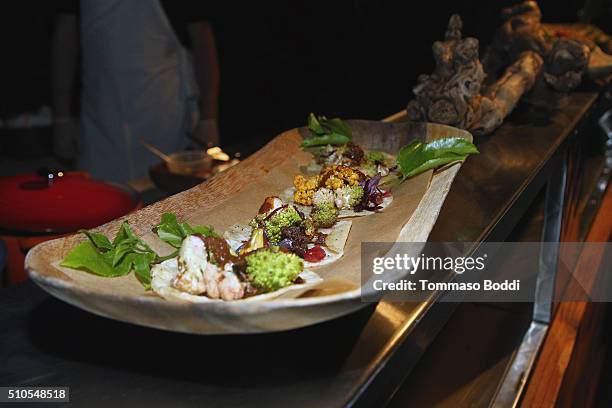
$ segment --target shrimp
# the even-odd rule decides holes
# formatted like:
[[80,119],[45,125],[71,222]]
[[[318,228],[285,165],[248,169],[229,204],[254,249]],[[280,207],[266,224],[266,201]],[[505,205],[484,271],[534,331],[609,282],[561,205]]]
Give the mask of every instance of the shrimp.
[[234,300],[243,298],[245,294],[245,284],[240,281],[237,276],[233,271],[227,270],[227,266],[226,268],[222,273],[222,278],[219,283],[218,287],[221,298],[225,300]]
[[245,293],[244,285],[238,278],[236,274],[232,271],[232,266],[228,262],[223,270],[209,261],[206,246],[203,240],[197,236],[189,236],[183,240],[178,257],[178,273],[171,283],[172,287],[184,292],[196,295],[205,295],[212,299],[234,300],[243,298]]

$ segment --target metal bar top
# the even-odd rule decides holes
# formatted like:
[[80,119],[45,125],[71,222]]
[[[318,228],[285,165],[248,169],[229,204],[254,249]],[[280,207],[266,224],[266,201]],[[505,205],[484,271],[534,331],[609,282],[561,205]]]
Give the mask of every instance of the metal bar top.
[[[428,302],[418,304],[381,302],[342,318],[294,331],[259,335],[205,337],[171,333],[135,326],[98,317],[72,307],[46,295],[31,282],[0,291],[0,385],[27,385],[70,386],[73,406],[146,406],[150,408],[170,406],[192,407],[201,406],[304,406],[383,405],[452,313],[453,305]],[[503,240],[545,181],[556,153],[597,97],[596,93],[574,93],[563,98],[557,107],[546,110],[520,107],[499,130],[490,136],[475,139],[481,154],[469,158],[457,176],[430,237],[432,241],[464,241]]]

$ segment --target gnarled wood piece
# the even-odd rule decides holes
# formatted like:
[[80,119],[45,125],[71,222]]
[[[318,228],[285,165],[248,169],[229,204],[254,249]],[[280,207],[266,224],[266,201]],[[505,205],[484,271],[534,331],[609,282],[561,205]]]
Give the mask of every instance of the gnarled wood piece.
[[446,124],[470,130],[476,134],[486,134],[498,127],[512,110],[522,95],[533,85],[543,64],[542,58],[533,51],[521,54],[518,59],[490,89],[484,96],[480,93],[485,76],[478,55],[478,39],[461,37],[461,19],[455,14],[450,20],[444,41],[435,42],[432,48],[437,65],[432,75],[421,75],[414,90],[415,99],[409,102],[407,109],[409,119],[416,121],[427,121]]
[[549,86],[558,91],[567,92],[575,88],[580,84],[583,73],[588,65],[591,52],[587,45],[572,39],[559,39],[554,44],[551,50],[546,57],[546,62],[544,75],[544,79]]
[[465,129],[470,127],[475,118],[475,109],[478,105],[480,87],[484,79],[484,72],[478,57],[478,40],[474,38],[462,38],[461,32],[462,24],[459,15],[454,15],[450,18],[444,41],[438,41],[433,44],[432,49],[437,66],[431,75],[421,75],[418,79],[417,84],[413,90],[416,98],[408,104],[407,110],[409,118],[416,121],[428,121],[456,126]]
[[496,34],[492,43],[485,53],[483,60],[484,69],[490,80],[496,78],[501,68],[517,60],[523,51],[532,51],[538,53],[545,61],[543,78],[546,84],[558,91],[566,92],[576,88],[580,84],[583,73],[588,66],[590,51],[588,45],[576,38],[572,39],[564,38],[555,38],[541,21],[542,15],[540,9],[535,1],[526,1],[515,6],[503,10],[502,15],[505,21]]
[[517,60],[522,53],[529,50],[536,52],[542,56],[548,52],[550,45],[546,40],[545,34],[541,27],[541,10],[535,1],[526,1],[517,5],[502,10],[502,17],[504,22],[497,32],[491,44],[485,53],[483,59],[483,65],[486,73],[492,78],[496,78],[500,70]]
[[470,129],[471,132],[476,135],[488,134],[498,127],[514,108],[523,94],[532,88],[540,71],[543,64],[542,58],[536,53],[532,51],[527,51],[520,55],[516,62],[509,67],[498,81],[488,89],[485,95],[481,98],[480,109],[480,116]]
[[561,24],[555,23],[543,23],[542,26],[547,37],[564,38],[574,39],[588,46],[593,52],[598,46],[604,53],[612,54],[612,36],[609,35],[596,26],[590,24],[570,23]]

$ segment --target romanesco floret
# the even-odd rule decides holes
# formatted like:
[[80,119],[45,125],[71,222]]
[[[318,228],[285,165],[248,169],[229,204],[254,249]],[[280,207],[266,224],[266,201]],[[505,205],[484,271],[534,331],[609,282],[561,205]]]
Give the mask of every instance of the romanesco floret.
[[303,270],[303,260],[294,254],[281,252],[270,249],[263,249],[246,256],[246,272],[252,284],[257,288],[264,292],[269,292],[277,290],[290,285],[298,276]]
[[282,228],[298,225],[303,220],[294,206],[289,205],[289,206],[279,209],[272,214],[268,219],[264,221],[266,236],[270,242],[279,242],[281,239],[281,232]]
[[385,166],[388,159],[386,155],[385,157],[385,153],[378,151],[372,151],[367,153],[366,154],[366,161],[360,165],[359,170],[363,173],[368,177],[373,177],[380,173],[380,166],[386,167]]
[[317,206],[325,204],[331,204],[333,205],[335,197],[334,198],[334,193],[332,190],[325,188],[320,188],[314,192],[313,198],[312,202],[314,206]]
[[249,222],[249,226],[253,228],[257,228],[260,224],[265,218],[267,214],[258,214]]
[[367,161],[359,167],[359,170],[363,173],[368,177],[374,177],[378,172],[378,165],[371,161]]
[[352,208],[358,204],[361,200],[363,196],[364,192],[363,188],[358,185],[354,186],[345,186],[341,188],[335,190],[335,205],[340,209],[348,209]]
[[373,163],[376,164],[384,164],[385,160],[385,157],[383,153],[379,151],[371,151],[366,154],[366,157],[368,161]]
[[314,225],[319,228],[330,228],[336,223],[338,215],[338,211],[333,203],[326,203],[314,207],[312,212],[311,212],[310,216]]

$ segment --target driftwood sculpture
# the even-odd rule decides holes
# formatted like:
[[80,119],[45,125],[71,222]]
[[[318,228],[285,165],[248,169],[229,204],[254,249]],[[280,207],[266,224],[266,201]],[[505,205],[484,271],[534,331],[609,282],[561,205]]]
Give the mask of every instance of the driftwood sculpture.
[[468,129],[475,135],[488,134],[501,125],[503,121],[512,111],[522,96],[533,87],[543,64],[542,58],[536,53],[532,51],[524,51],[517,59],[492,86],[488,87],[481,99],[480,114],[480,118]]
[[432,47],[436,65],[435,71],[430,75],[421,75],[418,79],[414,92],[416,99],[410,102],[407,108],[409,116],[415,120],[422,120],[451,125],[462,128],[467,129],[473,124],[476,119],[480,95],[480,87],[484,79],[484,72],[478,57],[478,40],[471,38],[463,39],[461,34],[462,22],[458,15],[453,15],[450,19],[444,41],[436,41]]
[[437,66],[431,75],[421,75],[414,90],[415,98],[407,106],[408,117],[412,120],[436,122],[470,130],[474,134],[488,134],[498,127],[512,110],[522,95],[532,87],[544,61],[537,53],[530,51],[521,53],[515,63],[510,66],[496,83],[483,93],[484,71],[478,55],[478,40],[474,38],[461,38],[462,21],[458,15],[453,15],[450,19],[444,41],[435,42],[432,47]]
[[576,40],[588,46],[592,51],[599,47],[604,52],[608,54],[612,54],[612,37],[597,27],[589,24],[572,23],[566,24],[543,23],[542,25],[544,30],[545,36],[549,38],[567,38]]
[[561,92],[567,92],[573,90],[580,84],[584,72],[589,65],[590,49],[584,44],[575,40],[569,39],[559,39],[554,44],[546,56],[544,75],[544,81],[554,89]]
[[515,61],[525,51],[531,50],[542,56],[547,54],[551,46],[546,39],[545,33],[541,28],[541,10],[535,1],[526,1],[517,5],[502,10],[503,23],[496,33],[495,37],[485,53],[482,60],[485,71],[490,78],[496,78],[500,70]]
[[483,64],[485,71],[490,79],[496,78],[500,70],[517,59],[522,52],[531,51],[538,53],[545,61],[543,80],[555,90],[565,92],[575,89],[580,84],[583,73],[587,68],[591,51],[587,45],[577,39],[557,38],[551,35],[549,30],[541,22],[542,15],[539,7],[535,1],[526,1],[515,6],[504,9],[502,15],[504,22],[496,34],[492,43],[483,57]]

